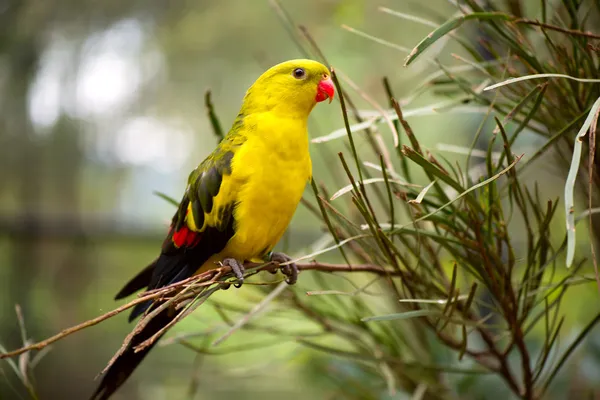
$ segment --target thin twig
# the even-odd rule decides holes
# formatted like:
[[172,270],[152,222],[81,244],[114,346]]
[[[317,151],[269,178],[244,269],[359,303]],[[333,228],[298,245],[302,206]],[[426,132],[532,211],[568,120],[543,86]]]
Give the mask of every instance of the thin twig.
[[526,19],[523,18],[514,20],[515,23],[520,24],[526,24],[540,27],[545,29],[552,30],[560,32],[571,35],[587,37],[593,39],[600,39],[600,35],[597,35],[590,32],[586,32],[582,31],[563,28],[557,26],[544,23],[534,20]]
[[251,318],[256,317],[260,313],[264,311],[267,305],[287,288],[288,284],[285,282],[281,282],[278,286],[267,295],[262,301],[257,304],[247,313],[240,319],[224,334],[220,337],[213,341],[212,345],[217,346],[231,336],[231,335],[249,322]]
[[100,316],[71,327],[64,330],[57,334],[42,341],[20,348],[16,350],[0,354],[0,359],[8,358],[16,356],[28,351],[35,350],[39,350],[63,338],[81,330],[97,324],[118,314],[136,305],[159,297],[162,293],[154,293],[149,295],[141,297]]
[[[115,309],[97,317],[66,329],[57,334],[39,342],[24,346],[18,349],[0,354],[0,359],[11,358],[32,350],[40,350],[57,341],[76,332],[97,324],[133,307],[138,304],[159,298],[165,298],[174,295],[191,286],[202,287],[217,283],[218,277],[224,277],[231,273],[231,268],[224,266],[207,271],[195,276],[170,285],[163,288],[145,292],[139,297]],[[333,264],[312,262],[312,263],[297,264],[299,270],[304,271],[308,270],[326,272],[367,272],[385,276],[399,276],[398,272],[390,270],[374,264],[367,264],[348,266],[349,265]],[[246,263],[244,267],[248,270],[259,271],[272,270],[277,267],[277,263]]]

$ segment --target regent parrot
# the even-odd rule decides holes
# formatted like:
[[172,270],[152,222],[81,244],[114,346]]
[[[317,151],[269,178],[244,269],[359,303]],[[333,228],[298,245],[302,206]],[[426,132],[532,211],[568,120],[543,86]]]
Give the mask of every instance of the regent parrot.
[[[189,176],[188,184],[160,253],[156,260],[129,281],[117,295],[115,299],[121,299],[143,289],[150,290],[162,287],[215,267],[218,262],[230,266],[240,282],[243,280],[243,261],[266,259],[282,262],[291,260],[285,254],[271,252],[285,231],[299,203],[307,181],[312,177],[312,166],[308,148],[307,119],[315,104],[334,97],[334,88],[328,68],[318,62],[300,59],[288,61],[274,66],[261,75],[246,93],[239,113],[230,130],[217,147]],[[174,319],[181,310],[167,309],[157,315],[138,333],[105,373],[99,386],[92,396],[92,400],[107,400],[126,380],[150,350],[152,345],[135,353],[134,347],[153,336]],[[137,305],[130,314],[130,321],[158,306],[150,302]],[[289,283],[294,283],[297,277],[297,267],[293,265],[283,270]]]

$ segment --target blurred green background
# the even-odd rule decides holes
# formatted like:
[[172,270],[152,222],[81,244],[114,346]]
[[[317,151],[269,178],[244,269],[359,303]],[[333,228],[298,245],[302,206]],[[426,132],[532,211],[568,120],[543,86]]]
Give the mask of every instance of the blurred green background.
[[[189,172],[217,145],[205,113],[204,94],[210,88],[215,108],[224,127],[229,128],[247,87],[270,65],[302,55],[269,0],[183,1],[0,0],[0,343],[11,350],[22,345],[14,305],[21,305],[29,338],[38,340],[118,306],[112,299],[123,283],[156,256],[174,207],[152,193],[157,190],[179,199]],[[177,345],[156,348],[114,399],[185,399],[193,381],[201,387],[195,398],[327,398],[334,384],[319,372],[321,354],[289,344],[274,342],[271,348],[198,358],[191,351]],[[447,0],[410,1],[390,0],[282,0],[282,4],[295,21],[307,27],[331,63],[381,104],[387,104],[380,78],[387,75],[400,99],[437,67],[419,61],[409,68],[402,67],[406,53],[365,40],[341,28],[342,23],[410,48],[430,31],[427,27],[383,14],[376,9],[381,6],[442,21],[454,10]],[[35,383],[40,399],[85,399],[97,384],[94,380],[131,328],[124,314],[56,343],[35,369]],[[457,145],[470,143],[480,115],[443,115],[409,118],[422,143],[434,148],[438,140]],[[283,246],[292,254],[299,253],[321,235],[317,221],[301,206]],[[346,150],[341,141],[311,145],[316,177],[341,188],[347,182],[331,173],[330,151]],[[338,104],[317,107],[310,121],[311,136],[320,136],[344,126]],[[219,319],[208,305],[170,332],[200,330]],[[2,364],[0,399],[27,398],[18,381]],[[248,287],[217,293],[233,304],[259,301],[258,294]],[[544,192],[558,194],[563,181],[556,166],[541,163],[547,177]],[[244,345],[257,337],[241,332],[222,346]],[[449,42],[440,59],[449,60],[454,47]],[[432,99],[427,96],[420,100],[425,104]]]

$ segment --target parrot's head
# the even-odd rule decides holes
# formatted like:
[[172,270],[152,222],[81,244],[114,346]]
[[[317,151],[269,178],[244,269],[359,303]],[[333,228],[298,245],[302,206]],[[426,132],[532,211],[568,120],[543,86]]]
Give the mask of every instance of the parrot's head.
[[324,65],[316,61],[305,59],[297,59],[284,62],[274,66],[261,75],[248,91],[244,100],[244,106],[258,112],[273,112],[307,118],[316,103],[321,102],[327,99],[331,102],[335,92],[330,70]]

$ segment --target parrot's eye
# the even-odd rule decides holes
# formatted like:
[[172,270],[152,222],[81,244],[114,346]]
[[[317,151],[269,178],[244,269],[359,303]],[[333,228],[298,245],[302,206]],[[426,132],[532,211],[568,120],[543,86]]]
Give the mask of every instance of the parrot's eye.
[[304,69],[302,68],[297,68],[293,70],[293,76],[297,79],[303,79],[306,75],[306,73]]

